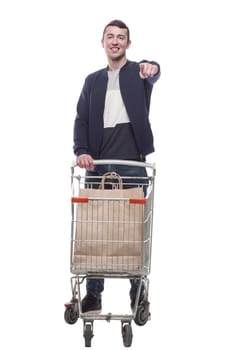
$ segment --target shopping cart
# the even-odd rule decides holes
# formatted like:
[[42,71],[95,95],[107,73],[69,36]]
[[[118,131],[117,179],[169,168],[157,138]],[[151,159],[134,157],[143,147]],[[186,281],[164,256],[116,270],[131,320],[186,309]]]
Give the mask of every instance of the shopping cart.
[[[148,276],[150,272],[151,262],[154,194],[155,164],[134,161],[106,160],[95,160],[94,165],[139,166],[147,169],[147,177],[123,177],[119,178],[117,173],[109,172],[105,177],[104,181],[102,176],[98,180],[81,174],[82,170],[75,165],[71,166],[71,185],[72,189],[71,212],[72,216],[71,225],[71,248],[70,261],[72,298],[70,302],[66,303],[64,317],[67,324],[74,324],[79,318],[83,320],[83,334],[86,347],[90,347],[93,335],[93,326],[94,320],[120,320],[123,343],[126,348],[132,345],[132,320],[139,326],[145,325],[150,318],[148,295],[149,291],[149,281]],[[130,314],[119,314],[109,313],[105,314],[83,313],[81,303],[81,285],[88,278],[121,278],[137,280],[138,284],[135,302]],[[97,182],[107,185],[110,190],[95,190]],[[140,300],[140,293],[142,285],[145,291],[143,301]],[[128,193],[126,188],[132,189]]]

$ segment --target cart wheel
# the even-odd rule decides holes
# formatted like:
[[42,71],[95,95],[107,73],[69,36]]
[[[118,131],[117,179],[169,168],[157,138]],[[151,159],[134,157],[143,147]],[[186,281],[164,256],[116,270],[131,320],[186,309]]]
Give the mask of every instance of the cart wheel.
[[69,324],[75,324],[79,317],[79,313],[78,311],[74,311],[73,307],[69,307],[68,309],[67,307],[64,313],[64,317],[65,321]]
[[94,337],[93,332],[92,325],[90,324],[85,324],[84,327],[84,334],[83,334],[85,341],[85,347],[91,347],[91,342],[93,335]]
[[126,324],[122,326],[122,331],[123,343],[125,347],[130,347],[132,343],[133,334],[132,333],[132,326],[130,324]]
[[134,320],[135,322],[138,326],[142,326],[146,324],[148,320],[150,315],[149,308],[149,302],[145,301],[139,305],[138,306],[135,318]]

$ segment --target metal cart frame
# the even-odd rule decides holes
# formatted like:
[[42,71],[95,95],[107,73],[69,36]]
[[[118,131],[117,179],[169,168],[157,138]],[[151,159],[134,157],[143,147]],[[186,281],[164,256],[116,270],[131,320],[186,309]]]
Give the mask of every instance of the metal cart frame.
[[[78,192],[82,186],[85,186],[85,176],[81,176],[75,163],[71,168],[71,181],[72,195],[71,212],[72,216],[71,229],[71,242],[70,267],[72,275],[71,280],[70,278],[72,295],[71,301],[65,304],[65,311],[64,315],[65,321],[69,324],[74,324],[79,318],[83,320],[83,334],[85,341],[85,346],[90,348],[93,335],[93,324],[95,320],[105,320],[109,322],[112,320],[121,320],[121,329],[124,346],[129,347],[132,343],[132,320],[139,326],[145,325],[150,318],[150,314],[148,297],[149,287],[149,281],[148,276],[150,272],[151,266],[152,234],[153,228],[154,186],[156,171],[155,163],[148,163],[132,161],[114,160],[95,160],[94,165],[122,165],[143,167],[149,171],[146,181],[148,191],[144,202],[140,203],[143,205],[143,235],[142,264],[140,269],[129,271],[118,269],[117,270],[105,268],[101,269],[80,268],[74,265],[73,259],[75,252],[74,245],[78,243],[75,235],[77,230],[77,212],[79,208]],[[138,285],[135,303],[131,314],[115,314],[109,313],[105,314],[87,313],[82,313],[81,299],[81,285],[87,278],[132,278],[138,280]],[[140,291],[143,284],[145,292],[143,301],[139,303],[140,297]],[[137,184],[138,178],[132,178]],[[106,197],[104,201],[109,201]],[[99,200],[103,200],[101,197]]]

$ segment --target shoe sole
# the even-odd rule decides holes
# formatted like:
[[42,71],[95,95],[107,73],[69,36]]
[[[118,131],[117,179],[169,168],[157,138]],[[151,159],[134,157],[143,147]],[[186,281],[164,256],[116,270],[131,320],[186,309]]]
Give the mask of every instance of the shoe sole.
[[96,315],[101,313],[102,312],[101,308],[100,310],[91,310],[84,312],[81,313],[83,314],[95,314]]

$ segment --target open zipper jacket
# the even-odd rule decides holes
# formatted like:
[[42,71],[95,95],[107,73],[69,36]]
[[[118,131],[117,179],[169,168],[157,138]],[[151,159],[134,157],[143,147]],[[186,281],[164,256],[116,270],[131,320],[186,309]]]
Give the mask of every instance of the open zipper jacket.
[[[102,141],[104,123],[103,118],[108,79],[108,68],[106,67],[87,76],[77,104],[77,113],[74,125],[74,152],[77,156],[83,154],[89,154],[95,159],[99,159],[100,150]],[[159,67],[157,74],[146,79],[141,79],[139,75],[139,63],[130,61],[129,61],[120,69],[119,78],[120,90],[133,130],[137,146],[141,156],[144,157],[148,154],[154,152],[153,136],[149,119],[149,113],[151,96],[153,85],[160,77],[160,67],[158,63],[154,62],[149,62]],[[141,63],[149,61],[142,61]]]

